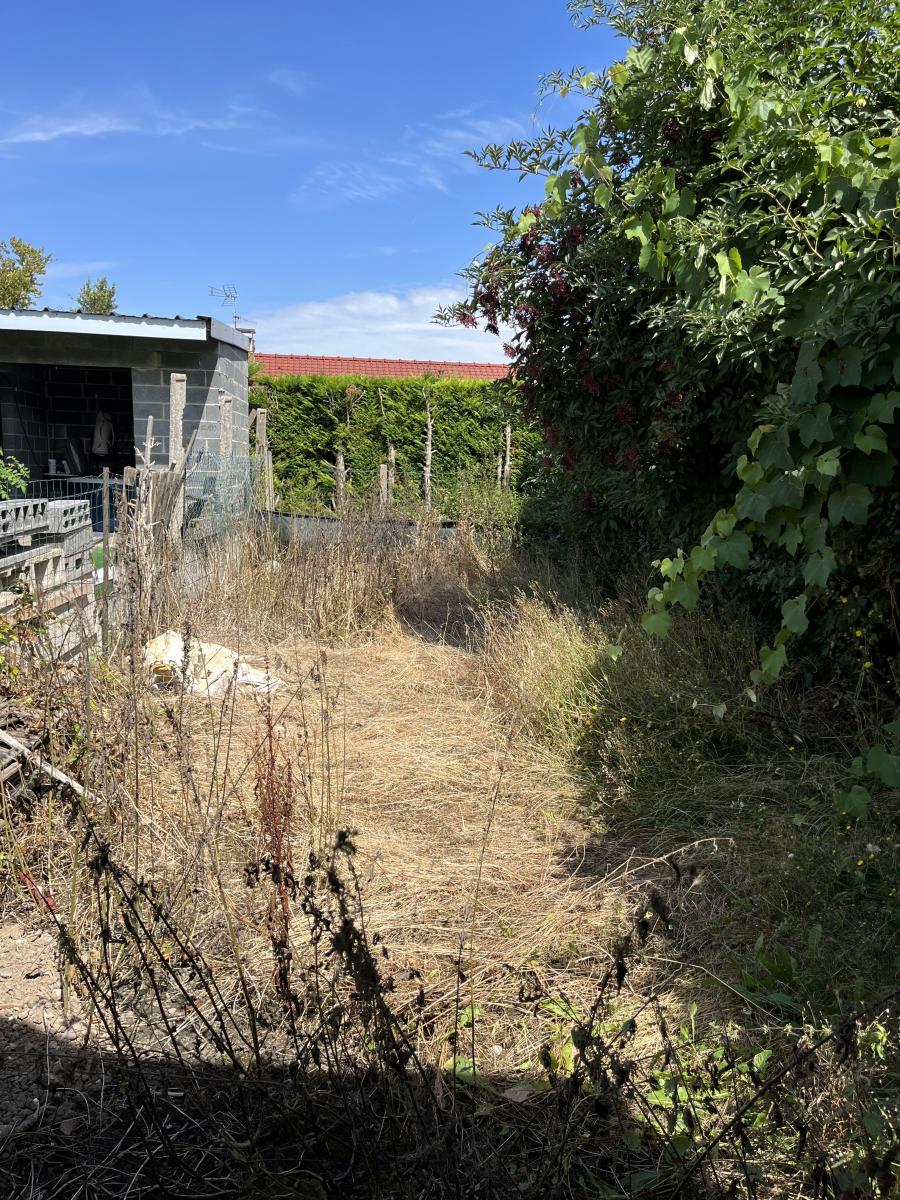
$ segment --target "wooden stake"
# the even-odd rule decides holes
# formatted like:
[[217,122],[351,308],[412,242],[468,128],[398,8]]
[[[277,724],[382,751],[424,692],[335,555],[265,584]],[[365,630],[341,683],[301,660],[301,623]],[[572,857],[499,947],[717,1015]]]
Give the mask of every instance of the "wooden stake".
[[346,467],[343,449],[337,449],[334,471],[335,479],[334,504],[336,512],[343,514],[346,500]]
[[221,458],[230,458],[232,454],[233,440],[233,397],[223,389],[218,389],[219,401],[219,450]]
[[273,462],[271,450],[267,448],[265,453],[264,470],[265,504],[267,511],[273,511],[276,506],[274,484],[274,477]]
[[177,466],[181,464],[183,453],[183,426],[186,403],[186,374],[172,372],[170,376],[169,449],[168,462]]
[[387,462],[379,464],[379,502],[382,513],[387,510],[389,499],[388,470]]
[[430,396],[426,392],[426,415],[427,413],[424,465],[423,470],[423,495],[424,505],[427,510],[431,510],[432,502],[431,478],[433,443],[433,419]]
[[503,490],[509,490],[511,483],[511,424],[507,423],[504,430],[504,455],[502,477],[502,486]]
[[102,568],[101,613],[101,646],[104,654],[108,653],[109,639],[109,562],[110,540],[110,483],[108,466],[104,466],[102,476],[102,553],[103,557]]
[[272,456],[269,447],[267,431],[267,411],[264,407],[255,411],[256,431],[256,454],[262,464],[263,488],[263,506],[268,511],[273,511],[275,507],[274,478]]
[[393,445],[389,445],[388,450],[387,473],[387,502],[389,507],[393,506],[393,501],[396,472],[396,450]]

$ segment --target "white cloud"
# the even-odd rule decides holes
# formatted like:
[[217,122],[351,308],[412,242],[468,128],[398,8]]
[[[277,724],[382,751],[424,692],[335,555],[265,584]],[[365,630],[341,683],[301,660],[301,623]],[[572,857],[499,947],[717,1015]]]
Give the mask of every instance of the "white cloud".
[[249,321],[256,327],[256,344],[262,352],[462,361],[503,362],[502,339],[478,330],[442,326],[432,323],[435,310],[461,299],[460,287],[436,285],[400,292],[356,292],[319,301],[310,301],[254,315]]
[[305,72],[286,68],[279,68],[269,72],[266,77],[267,81],[274,86],[293,95],[298,96],[306,94],[312,86],[312,80],[309,74]]
[[256,114],[254,110],[230,105],[221,114],[203,115],[161,108],[148,96],[143,93],[132,107],[115,110],[89,109],[74,105],[53,113],[34,115],[0,132],[0,145],[45,144],[67,138],[90,138],[126,134],[155,137],[181,136],[194,131],[225,131],[251,127]]
[[459,170],[473,169],[472,161],[464,156],[466,150],[479,148],[487,142],[502,142],[524,136],[526,129],[518,119],[502,116],[475,116],[477,105],[445,114],[432,122],[415,125],[406,129],[391,149],[374,147],[362,152],[354,159],[321,162],[310,171],[291,198],[295,202],[332,203],[337,199],[353,201],[381,199],[415,187],[445,192],[449,190],[448,176]]
[[45,273],[48,280],[82,279],[104,273],[116,267],[117,262],[100,260],[76,261],[59,260],[51,262]]

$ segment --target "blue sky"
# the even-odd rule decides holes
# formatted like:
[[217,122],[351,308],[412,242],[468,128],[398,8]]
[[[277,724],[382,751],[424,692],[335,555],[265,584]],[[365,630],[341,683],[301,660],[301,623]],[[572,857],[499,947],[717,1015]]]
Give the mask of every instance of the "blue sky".
[[538,76],[553,67],[604,67],[616,55],[607,31],[580,32],[571,23],[562,0],[459,0],[450,6],[410,0],[229,3],[155,1],[153,5],[45,0],[44,4],[18,5],[6,15],[6,44],[30,49],[6,54],[0,89],[0,239],[16,234],[54,253],[41,303],[67,308],[85,275],[106,273],[118,284],[120,312],[231,315],[207,294],[209,285],[235,284],[243,321],[258,326],[258,348],[271,351],[492,360],[503,358],[496,338],[430,324],[434,307],[461,294],[457,271],[485,245],[486,232],[472,225],[474,211],[529,200],[528,184],[475,167],[462,153],[468,147],[521,135],[574,112],[536,104]]

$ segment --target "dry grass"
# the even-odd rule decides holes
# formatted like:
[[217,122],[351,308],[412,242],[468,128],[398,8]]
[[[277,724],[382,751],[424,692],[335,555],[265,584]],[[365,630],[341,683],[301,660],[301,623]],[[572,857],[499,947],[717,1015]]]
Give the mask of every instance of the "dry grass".
[[[9,849],[56,898],[71,990],[106,1029],[98,1042],[141,1072],[144,1061],[188,1063],[196,1087],[233,1096],[226,1114],[185,1125],[170,1106],[159,1120],[134,1107],[163,1153],[174,1120],[208,1195],[227,1193],[250,1167],[230,1164],[234,1146],[252,1145],[260,1194],[317,1196],[295,1172],[313,1161],[331,1187],[337,1178],[331,1129],[347,1124],[353,1164],[342,1176],[348,1195],[451,1196],[470,1178],[474,1194],[541,1197],[636,1193],[633,1174],[644,1170],[647,1195],[670,1196],[680,1172],[685,1194],[722,1192],[768,1156],[799,1160],[795,1131],[768,1133],[764,1091],[753,1141],[733,1115],[756,1081],[747,1063],[761,1047],[774,1048],[788,1088],[776,1101],[814,1126],[822,1147],[852,1157],[857,1136],[831,1108],[809,1118],[807,1096],[852,1085],[869,1102],[854,1056],[809,1068],[807,1048],[821,1034],[821,1012],[778,1013],[761,982],[750,999],[737,967],[761,925],[776,939],[807,934],[789,912],[801,892],[785,826],[798,788],[820,788],[835,762],[779,744],[788,706],[782,698],[760,718],[743,695],[744,635],[690,623],[665,647],[640,639],[621,604],[583,614],[533,586],[514,594],[529,572],[470,536],[385,542],[374,525],[355,522],[338,541],[281,549],[249,537],[213,548],[150,614],[151,628],[126,620],[119,657],[67,671],[33,661],[18,682],[23,704],[40,694],[53,718],[52,752],[92,793],[86,806],[54,791],[8,819]],[[140,665],[142,638],[168,624],[234,647],[285,680],[272,699],[239,692],[215,701],[151,689]],[[720,1047],[733,1055],[731,1091],[690,1121],[663,1101],[689,1068],[703,1097],[716,1094]],[[237,1113],[271,1065],[291,1066],[300,1100],[271,1085],[264,1110]],[[804,870],[820,869],[827,822],[818,816],[804,847]],[[225,1121],[226,1149],[206,1176],[208,1131]],[[795,1175],[803,1198],[809,1177],[780,1165],[773,1188],[746,1194],[775,1197]],[[388,1187],[370,1156],[381,1138],[397,1161]],[[138,1151],[134,1194],[155,1195]],[[708,1165],[703,1146],[723,1134],[721,1163]],[[272,1145],[304,1146],[289,1166]],[[150,1110],[170,1092],[147,1084]],[[859,1025],[860,1036],[880,1037],[878,1022]],[[268,1143],[258,1130],[271,1122],[281,1133]],[[506,601],[479,603],[492,586]]]

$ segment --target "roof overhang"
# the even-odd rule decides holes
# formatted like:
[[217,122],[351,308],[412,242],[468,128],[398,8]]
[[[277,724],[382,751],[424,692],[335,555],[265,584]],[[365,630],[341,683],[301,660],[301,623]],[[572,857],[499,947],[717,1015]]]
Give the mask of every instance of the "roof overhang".
[[204,342],[214,340],[228,343],[246,351],[250,348],[250,339],[224,323],[209,317],[185,318],[178,317],[132,316],[116,314],[91,314],[80,312],[48,310],[31,310],[0,308],[0,332],[14,332],[51,334],[55,333],[105,337],[116,336],[172,341]]

